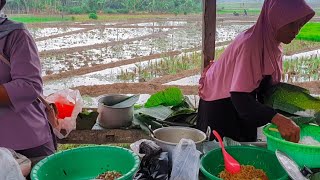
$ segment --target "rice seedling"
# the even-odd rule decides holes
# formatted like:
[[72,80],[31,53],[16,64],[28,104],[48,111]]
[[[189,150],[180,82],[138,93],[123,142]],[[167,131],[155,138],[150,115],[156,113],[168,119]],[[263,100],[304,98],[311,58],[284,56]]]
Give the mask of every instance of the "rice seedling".
[[320,58],[318,57],[313,57],[311,58],[302,58],[290,60],[287,60],[283,62],[283,81],[288,82],[296,82],[309,81],[313,81],[320,80],[319,71],[320,73]]
[[320,33],[319,35],[320,27],[320,23],[318,22],[309,22],[311,23],[307,23],[301,30],[297,37],[297,39],[312,41],[320,42]]
[[164,57],[160,59],[156,60],[151,60],[146,63],[142,64],[142,62],[138,63],[135,64],[136,68],[135,70],[129,72],[122,69],[120,74],[117,78],[124,81],[128,81],[130,80],[137,81],[141,81],[142,79],[146,81],[155,78],[171,74],[176,74],[181,72],[185,70],[195,69],[201,67],[201,53],[199,52],[195,52],[191,53],[187,53],[180,55],[172,57]]

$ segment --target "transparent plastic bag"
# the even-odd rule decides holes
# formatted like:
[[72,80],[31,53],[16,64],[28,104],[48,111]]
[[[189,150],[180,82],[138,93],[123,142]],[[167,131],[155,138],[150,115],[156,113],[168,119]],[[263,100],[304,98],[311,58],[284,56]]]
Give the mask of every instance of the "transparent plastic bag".
[[[0,179],[3,180],[25,180],[24,176],[23,176],[22,172],[18,163],[10,151],[11,150],[9,150],[5,148],[0,148]],[[30,164],[30,168],[31,170],[31,166]]]
[[194,141],[193,141],[189,139],[181,139],[179,143],[175,148],[172,155],[172,169],[171,176],[170,180],[198,180],[200,163],[200,156],[201,152],[197,150]]
[[52,94],[47,97],[46,100],[51,103],[55,103],[58,112],[57,117],[59,122],[58,126],[53,128],[53,131],[58,138],[61,139],[66,138],[71,131],[75,129],[76,129],[76,121],[78,114],[82,111],[83,103],[82,98],[79,91],[77,90],[65,89]]
[[19,153],[18,153],[11,149],[8,149],[11,153],[14,158],[19,165],[20,169],[22,173],[25,177],[29,175],[31,171],[31,167],[32,163],[30,159],[29,159],[25,156]]

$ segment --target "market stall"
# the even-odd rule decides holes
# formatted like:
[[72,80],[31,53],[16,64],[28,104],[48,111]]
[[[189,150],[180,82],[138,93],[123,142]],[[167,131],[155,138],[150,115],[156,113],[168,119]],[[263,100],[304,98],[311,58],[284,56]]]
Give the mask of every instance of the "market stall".
[[[99,104],[99,108],[85,109],[78,115],[77,124],[77,129],[72,131],[66,138],[59,139],[59,143],[86,144],[103,144],[126,143],[131,144],[130,148],[134,152],[133,157],[139,157],[141,162],[140,168],[134,166],[136,172],[139,168],[139,176],[148,176],[147,169],[153,166],[151,162],[155,162],[164,166],[164,171],[156,170],[155,172],[169,177],[171,172],[176,165],[170,167],[167,163],[180,164],[188,164],[199,161],[199,166],[195,167],[188,167],[191,169],[200,169],[201,174],[197,171],[184,174],[188,177],[195,175],[201,179],[218,179],[218,175],[225,177],[230,175],[225,171],[222,176],[224,160],[217,142],[208,140],[211,133],[207,134],[193,128],[195,123],[196,109],[188,99],[178,88],[169,88],[153,94],[144,105],[135,105],[132,115],[132,122],[127,124],[125,120],[121,120],[122,124],[111,129],[105,128],[112,123],[113,119],[100,119],[104,116],[99,116],[97,112],[102,112],[102,108],[106,108]],[[263,170],[270,179],[287,179],[290,172],[286,172],[284,164],[291,163],[286,159],[282,162],[278,157],[290,158],[294,159],[292,164],[297,163],[298,172],[305,172],[305,176],[310,177],[318,172],[319,162],[315,159],[319,159],[319,138],[318,134],[319,130],[319,119],[316,117],[297,116],[293,118],[302,127],[302,141],[298,144],[288,142],[282,139],[276,128],[272,125],[264,126],[263,131],[267,139],[260,139],[260,142],[237,142],[227,138],[223,139],[228,153],[242,164],[251,165],[247,167],[243,167],[247,172],[255,171],[252,167]],[[272,107],[294,114],[299,109],[306,113],[310,110],[304,111],[311,105],[318,110],[319,103],[319,99],[312,97],[301,88],[287,84],[283,84],[276,87],[273,92],[266,100]],[[190,148],[188,152],[184,149],[176,149],[180,143],[188,143],[179,141],[184,138],[192,139],[194,143],[194,149]],[[128,103],[130,107],[134,105],[136,95],[125,97],[115,104],[121,103],[125,106]],[[178,162],[173,160],[174,152],[179,150],[182,157]],[[290,99],[287,95],[295,93],[297,101],[289,103]],[[148,154],[152,160],[147,160],[142,158],[143,154]],[[101,101],[106,97],[102,97],[100,102],[107,106],[108,102]],[[95,147],[86,147],[82,151],[92,151],[88,149]],[[109,115],[113,114],[117,117],[116,111],[111,111]],[[197,152],[199,152],[197,160],[193,159]],[[183,172],[179,169],[175,169],[174,173]],[[123,173],[126,170],[121,170],[117,167],[113,167]],[[51,162],[53,158],[48,158],[46,163]],[[71,156],[77,156],[72,154],[73,150],[68,151]],[[275,155],[276,150],[280,150],[279,155]],[[87,156],[91,152],[87,152],[82,156]],[[65,156],[62,151],[58,156]],[[162,157],[166,161],[159,161]],[[128,172],[132,178],[134,174]],[[64,169],[67,175],[69,170]],[[112,103],[109,108],[116,105]],[[193,152],[194,156],[187,153]],[[41,163],[37,167],[41,169]],[[308,103],[301,103],[302,100]],[[161,152],[165,153],[160,156]],[[200,157],[200,152],[203,153]],[[262,172],[257,171],[258,174]]]
[[[95,144],[95,145],[62,151],[43,159],[33,159],[33,168],[30,175],[31,179],[49,180],[54,179],[133,179],[137,180],[152,179],[192,180],[201,179],[284,179],[319,179],[320,157],[320,126],[320,99],[313,97],[306,89],[282,83],[270,90],[264,98],[265,104],[275,109],[294,120],[301,127],[301,141],[297,143],[288,142],[282,138],[277,128],[273,125],[269,124],[262,128],[261,137],[258,142],[238,142],[226,137],[220,140],[220,144],[212,139],[219,139],[217,134],[213,137],[209,127],[206,133],[195,128],[197,116],[197,106],[178,88],[172,87],[156,92],[143,104],[135,104],[140,95],[106,95],[99,99],[99,105],[94,108],[82,108],[81,103],[63,104],[68,106],[58,108],[60,125],[54,126],[54,131],[58,137],[58,143],[63,144]],[[216,0],[204,0],[203,33],[203,68],[207,67],[210,61],[214,59],[215,40]],[[130,144],[130,149],[122,148],[108,145],[108,144]],[[227,151],[221,151],[225,145]]]

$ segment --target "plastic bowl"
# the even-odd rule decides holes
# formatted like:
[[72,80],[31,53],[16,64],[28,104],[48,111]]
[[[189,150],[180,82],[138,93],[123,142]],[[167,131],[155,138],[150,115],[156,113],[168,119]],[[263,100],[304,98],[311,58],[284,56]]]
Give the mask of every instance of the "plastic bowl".
[[[258,147],[246,146],[229,146],[231,147],[226,147],[226,151],[238,161],[242,165],[251,165],[258,169],[262,169],[267,175],[269,179],[286,180],[289,178],[286,172],[282,167],[278,161],[276,156],[273,152],[263,148]],[[203,174],[207,179],[214,180],[220,180],[219,175],[225,168],[222,153],[220,148],[211,151],[204,155],[201,159],[201,164],[200,169]]]
[[[312,168],[319,168],[320,166],[320,146],[306,145],[302,144],[294,143],[284,140],[281,136],[279,132],[270,131],[269,128],[274,128],[277,126],[270,124],[266,126],[265,126],[263,130],[263,131],[267,138],[267,145],[269,150],[274,151],[277,149],[285,153],[289,156],[300,166],[306,165],[307,167]],[[302,126],[301,127],[301,137],[307,136],[311,136],[313,138],[318,141],[320,141],[320,128],[319,126],[311,125],[304,125]]]
[[127,149],[119,147],[109,146],[88,146],[64,151],[54,154],[42,160],[37,164],[33,168],[30,175],[32,180],[84,180],[93,179],[99,175],[107,171],[116,171],[124,175],[118,180],[131,180],[138,169],[140,162],[139,158],[131,151]]

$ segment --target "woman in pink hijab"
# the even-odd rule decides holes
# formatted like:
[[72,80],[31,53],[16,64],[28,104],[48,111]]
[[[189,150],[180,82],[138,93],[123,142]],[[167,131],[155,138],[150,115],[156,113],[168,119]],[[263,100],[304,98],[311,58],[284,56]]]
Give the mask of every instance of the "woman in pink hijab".
[[238,141],[256,141],[257,137],[257,128],[271,122],[277,125],[279,131],[283,138],[289,141],[298,142],[300,137],[300,128],[291,120],[279,114],[273,109],[261,103],[261,95],[267,88],[280,82],[282,70],[282,50],[281,43],[288,44],[295,38],[302,26],[306,24],[316,13],[308,6],[304,0],[265,0],[261,13],[255,25],[246,31],[238,35],[221,56],[218,61],[215,62],[201,75],[199,91],[200,98],[197,127],[205,132],[208,126],[217,131],[223,136],[229,137]]

